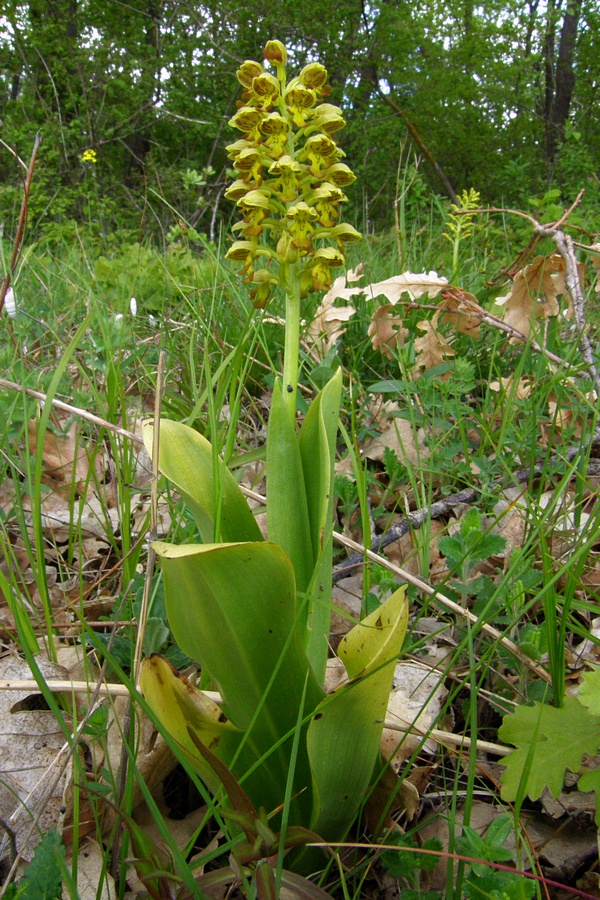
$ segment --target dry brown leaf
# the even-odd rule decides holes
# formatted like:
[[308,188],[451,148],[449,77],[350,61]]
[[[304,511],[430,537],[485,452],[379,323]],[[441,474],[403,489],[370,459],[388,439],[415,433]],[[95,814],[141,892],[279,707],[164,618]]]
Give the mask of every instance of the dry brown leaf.
[[363,293],[364,287],[347,287],[349,283],[358,281],[362,276],[363,267],[361,263],[356,270],[351,270],[335,279],[331,287],[324,296],[321,304],[307,330],[305,337],[305,341],[312,356],[318,361],[324,358],[336,341],[344,334],[346,329],[344,325],[356,311],[354,306],[350,305],[339,307],[334,306],[335,301],[341,299],[348,301],[357,294]]
[[499,381],[495,381],[488,384],[491,391],[498,392],[502,392],[510,399],[524,399],[530,396],[533,387],[534,381],[532,376],[524,376],[520,378],[516,388],[514,386],[514,377],[511,375],[507,377],[501,377]]
[[442,300],[438,309],[443,311],[440,320],[451,324],[456,332],[465,334],[470,337],[479,337],[481,319],[487,314],[478,303],[475,296],[459,288],[452,287],[442,292]]
[[[435,726],[441,715],[447,692],[441,681],[440,672],[434,672],[418,663],[404,661],[397,664],[394,676],[394,687],[389,700],[386,716],[386,721],[406,730],[404,733],[385,728],[382,735],[381,746],[382,754],[386,760],[391,760],[393,768],[398,772],[406,761],[422,746],[424,752],[435,755],[438,746],[431,738],[425,741],[419,733]],[[414,724],[415,730],[409,730]]]
[[409,330],[403,327],[403,319],[392,314],[393,307],[390,303],[376,309],[368,329],[368,333],[374,350],[380,349],[382,354],[389,358],[393,358],[398,348],[402,347],[409,334]]
[[448,286],[448,282],[446,278],[439,276],[434,271],[416,274],[408,272],[367,286],[363,289],[368,298],[374,298],[381,295],[386,297],[390,304],[395,305],[404,293],[408,294],[411,301],[417,300],[424,296],[435,298],[442,290]]
[[423,429],[419,429],[415,438],[413,427],[408,420],[394,416],[394,413],[400,410],[398,403],[386,403],[381,405],[380,432],[378,437],[373,438],[364,444],[362,448],[362,455],[370,460],[383,461],[385,447],[392,449],[405,466],[417,466],[429,455],[429,451],[425,444],[426,435]]
[[[548,257],[538,256],[526,267],[516,274],[510,294],[496,300],[496,304],[505,305],[503,321],[526,336],[530,335],[532,320],[558,315],[561,308],[558,301],[559,295],[564,297],[563,307],[568,318],[573,312],[565,281],[566,265],[564,259],[556,253]],[[511,343],[519,342],[517,337],[511,337]]]
[[[424,336],[416,339],[414,345],[417,355],[415,360],[417,369],[421,369],[428,370],[444,362],[444,357],[455,355],[454,351],[443,336],[437,330],[433,322],[423,320],[418,323],[418,328],[426,333]],[[416,377],[423,373],[417,372]]]
[[[72,765],[67,765],[57,781],[60,767],[67,759],[59,752],[63,747],[65,739],[53,713],[47,708],[38,689],[27,691],[0,691],[0,754],[2,773],[0,784],[0,816],[16,833],[17,845],[24,863],[30,861],[41,836],[52,828],[62,831],[64,794],[72,778]],[[0,660],[0,678],[11,680],[30,680],[33,676],[26,662],[17,658],[6,657]],[[67,674],[65,669],[38,657],[37,664],[46,679],[64,679]],[[5,839],[0,841],[0,859],[7,848]],[[39,827],[29,835],[34,818]]]
[[[116,900],[117,894],[113,877],[107,872],[105,855],[100,845],[95,841],[88,838],[81,845],[77,859],[77,895],[80,900]],[[102,888],[99,893],[99,887],[102,883]]]

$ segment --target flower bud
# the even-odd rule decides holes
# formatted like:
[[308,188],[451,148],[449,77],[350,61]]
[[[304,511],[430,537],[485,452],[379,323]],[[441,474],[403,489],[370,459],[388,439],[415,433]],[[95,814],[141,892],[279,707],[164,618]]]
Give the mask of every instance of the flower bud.
[[320,63],[310,63],[302,69],[298,79],[305,86],[313,90],[319,90],[326,83],[328,75],[327,71]]
[[281,65],[286,65],[288,56],[285,46],[279,41],[273,40],[267,42],[263,51],[263,57],[270,62]]

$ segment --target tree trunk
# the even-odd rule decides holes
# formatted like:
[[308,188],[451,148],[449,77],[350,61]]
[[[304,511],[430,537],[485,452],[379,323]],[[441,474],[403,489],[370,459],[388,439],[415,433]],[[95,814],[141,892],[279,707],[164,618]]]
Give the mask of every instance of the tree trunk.
[[[575,51],[578,25],[581,12],[582,0],[568,0],[561,28],[557,58],[555,53],[556,43],[555,23],[549,21],[545,51],[545,72],[546,76],[544,116],[546,161],[550,180],[557,154],[565,138],[565,127],[568,120],[575,83]],[[554,4],[550,3],[548,11],[549,17],[554,11]]]

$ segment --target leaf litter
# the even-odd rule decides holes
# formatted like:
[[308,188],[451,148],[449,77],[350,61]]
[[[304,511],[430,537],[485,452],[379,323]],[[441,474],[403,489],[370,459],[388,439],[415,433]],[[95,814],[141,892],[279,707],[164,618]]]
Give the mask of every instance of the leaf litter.
[[[473,295],[454,287],[434,273],[406,274],[360,288],[360,271],[337,278],[305,333],[306,350],[319,361],[340,343],[357,308],[350,302],[361,293],[372,300],[382,296],[389,302],[375,308],[368,332],[372,348],[390,361],[412,346],[414,378],[422,378],[428,371],[453,360],[457,335],[478,340],[482,327],[495,321]],[[464,767],[464,757],[426,734],[443,724],[449,732],[461,725],[453,719],[447,684],[455,677],[446,667],[456,641],[443,617],[415,616],[414,633],[427,635],[414,660],[399,663],[386,721],[403,731],[385,730],[381,751],[404,778],[420,768],[427,773],[404,803],[411,816],[428,814],[435,786],[440,784],[436,770],[444,759]],[[80,555],[70,559],[70,567],[85,572],[89,584],[107,566],[110,538],[119,528],[115,481],[103,450],[72,424],[62,433],[49,432],[44,439],[42,527],[49,539],[47,561],[51,583],[62,562],[60,546],[69,539],[75,523],[81,532]],[[557,253],[548,258],[539,257],[517,274],[509,293],[495,303],[509,343],[518,344],[534,330],[543,351],[545,322],[562,315],[567,325],[574,312],[565,283],[566,263]],[[31,695],[3,692],[9,724],[4,744],[22,755],[33,747],[38,755],[34,774],[21,775],[9,756],[3,758],[3,777],[11,795],[25,803],[34,784],[28,781],[53,765],[62,744],[51,712],[45,709],[27,711],[18,707]],[[431,452],[431,432],[397,415],[404,407],[397,401],[374,401],[364,410],[376,435],[361,442],[361,457],[377,468],[384,483],[390,474],[381,471],[391,451],[404,468],[423,466]],[[589,792],[563,792],[563,777],[556,776],[556,759],[551,755],[554,797],[545,790],[545,776],[530,789],[548,818],[565,817],[571,822],[560,839],[541,828],[547,820],[540,812],[524,822],[525,833],[546,835],[539,857],[556,877],[568,877],[568,851],[549,852],[550,845],[568,847],[581,815],[594,815]],[[456,507],[454,525],[428,520],[428,535],[423,540],[416,531],[387,550],[401,566],[418,559],[418,575],[445,585],[450,574],[437,544],[440,536],[457,529],[470,506]],[[494,510],[499,522],[492,527],[507,541],[505,553],[471,573],[474,582],[484,570],[496,585],[506,573],[511,554],[520,550],[526,537],[528,504],[520,486],[506,486]],[[588,511],[581,512],[581,495],[569,490],[557,503],[554,488],[538,493],[539,510],[552,507],[555,532],[584,531],[593,512],[594,490],[588,492]],[[547,427],[538,434],[537,445],[541,451],[564,433],[565,440],[582,439],[585,424],[580,409],[572,410],[551,396],[547,406]],[[122,708],[116,701],[111,704],[107,742],[102,746],[91,741],[91,771],[118,771],[122,747]],[[363,576],[361,572],[340,582],[334,599],[341,613],[332,628],[340,637],[346,624],[361,617],[365,602]],[[157,797],[173,759],[160,747],[161,761],[158,765],[154,730],[148,725],[138,762]],[[599,749],[590,712],[581,715],[579,707],[572,726],[582,736],[582,722],[591,732],[588,744],[579,742],[559,759],[565,770],[576,770]],[[531,376],[508,376],[488,385],[504,402],[527,401],[536,387]],[[2,562],[3,567],[19,565],[24,595],[40,608],[34,580],[27,582],[27,548],[15,528],[11,558]],[[0,499],[9,525],[18,498],[30,523],[31,507],[27,497],[5,478]],[[386,529],[398,523],[417,501],[411,485],[405,482],[392,486],[401,508],[386,518]],[[47,803],[47,827],[61,825],[70,774],[65,774],[55,797]],[[598,650],[594,639],[598,619],[593,620],[589,638],[574,649],[579,666],[598,663]],[[485,802],[475,801],[470,824],[482,810],[482,834],[499,812],[496,795],[492,789]],[[600,583],[600,563],[593,554],[578,588],[584,597]],[[434,315],[409,325],[401,310],[413,308],[434,306]],[[146,525],[149,500],[143,500],[136,508],[135,532],[142,533]],[[344,529],[359,542],[365,539],[358,519],[344,518]],[[149,460],[137,464],[136,485],[142,490],[148,483]],[[525,733],[516,721],[516,730],[500,732],[506,741],[521,744]],[[589,826],[576,859],[591,860]],[[192,815],[182,834],[182,846],[198,825],[200,815]],[[55,607],[69,606],[62,578]],[[70,677],[66,669],[43,669],[47,678]],[[19,847],[25,860],[30,858],[37,838]],[[516,750],[508,761],[508,780],[523,750]],[[564,735],[560,727],[545,736],[552,745]],[[510,680],[504,676],[491,682],[505,693]],[[0,813],[8,821],[17,814],[8,802]],[[480,754],[482,768],[494,765],[485,751]],[[170,521],[166,504],[162,530],[168,532]],[[149,829],[148,813],[142,811],[138,820]],[[4,627],[15,624],[2,608]],[[8,667],[0,677],[15,678],[15,671]],[[35,452],[36,430],[30,430],[31,449]],[[253,490],[261,487],[255,475],[248,482]],[[474,480],[481,474],[479,466],[469,469]],[[432,833],[443,837],[441,829],[431,824]],[[331,673],[334,685],[345,675]],[[566,712],[575,707],[567,696]],[[474,602],[467,589],[464,602]]]

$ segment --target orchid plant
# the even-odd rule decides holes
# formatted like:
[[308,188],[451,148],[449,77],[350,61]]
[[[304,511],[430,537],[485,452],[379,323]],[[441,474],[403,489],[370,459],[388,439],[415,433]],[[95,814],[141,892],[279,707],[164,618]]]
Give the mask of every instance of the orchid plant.
[[[296,413],[301,305],[308,293],[329,288],[333,269],[344,265],[344,245],[361,237],[351,225],[340,222],[340,204],[347,199],[342,189],[355,179],[334,136],[345,124],[340,110],[328,102],[327,70],[314,62],[288,83],[286,73],[287,51],[279,41],[269,41],[264,50],[265,64],[246,60],[236,74],[243,88],[240,106],[230,122],[243,136],[227,148],[238,177],[226,193],[242,213],[228,258],[239,263],[255,307],[264,308],[275,290],[283,290],[286,300],[283,379],[275,382],[267,434],[267,541],[263,537],[239,486],[206,439],[183,423],[160,421],[159,468],[180,493],[195,516],[202,544],[176,545],[158,542],[153,546],[161,558],[168,615],[172,630],[183,651],[202,665],[204,683],[209,675],[220,694],[222,705],[178,675],[165,660],[152,656],[142,666],[141,687],[149,704],[216,798],[223,796],[222,762],[241,785],[250,802],[283,831],[305,826],[328,840],[342,839],[356,817],[377,772],[380,740],[395,663],[405,635],[408,613],[404,587],[349,632],[337,650],[349,677],[331,694],[325,688],[331,608],[334,463],[342,385],[340,370],[315,398],[299,428]],[[151,453],[155,427],[148,422],[143,436]],[[217,757],[219,767],[206,761]]]

